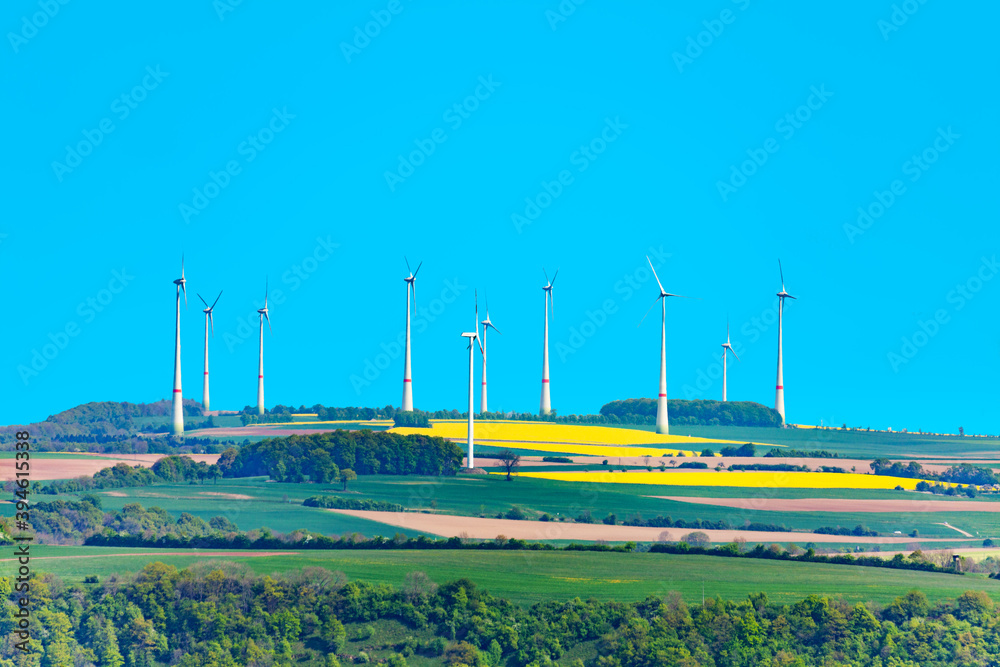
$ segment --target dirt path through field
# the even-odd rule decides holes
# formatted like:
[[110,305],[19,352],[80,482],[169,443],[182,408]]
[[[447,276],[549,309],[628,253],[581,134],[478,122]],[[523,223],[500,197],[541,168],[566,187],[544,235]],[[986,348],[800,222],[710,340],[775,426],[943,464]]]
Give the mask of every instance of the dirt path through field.
[[958,528],[951,525],[947,522],[935,524],[937,525],[941,525],[948,528],[953,530],[967,537],[972,538],[974,536],[969,533],[963,530]]
[[[510,520],[433,514],[343,510],[332,509],[327,511],[445,537],[466,537],[478,539],[493,539],[499,535],[522,540],[567,540],[624,542],[629,541],[677,541],[694,530],[690,529],[634,527],[571,523]],[[900,544],[915,542],[911,537],[862,537],[826,535],[802,532],[776,532],[729,530],[702,530],[713,543],[728,543],[741,536],[750,542],[786,542]],[[940,542],[953,540],[931,538],[920,542]]]
[[750,510],[816,512],[876,512],[897,513],[930,512],[1000,512],[1000,502],[985,502],[924,499],[920,493],[917,497],[910,499],[884,499],[880,500],[811,498],[793,499],[748,497],[744,498],[716,498],[673,496],[647,496],[653,498],[696,504],[708,505]]

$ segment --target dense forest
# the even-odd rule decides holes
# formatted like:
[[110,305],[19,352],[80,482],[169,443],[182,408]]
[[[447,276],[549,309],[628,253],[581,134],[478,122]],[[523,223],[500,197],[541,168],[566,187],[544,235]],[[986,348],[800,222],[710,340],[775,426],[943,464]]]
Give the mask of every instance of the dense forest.
[[[667,402],[671,424],[712,425],[761,427],[779,427],[783,424],[780,415],[771,408],[754,402],[723,402],[708,400],[684,400],[672,399]],[[657,404],[655,400],[646,398],[613,401],[603,406],[599,412],[612,423],[647,424],[655,423]]]
[[186,538],[233,534],[238,530],[236,525],[224,516],[214,517],[207,522],[200,518],[184,512],[175,520],[171,514],[162,508],[154,507],[144,508],[138,503],[128,503],[119,511],[103,512],[100,498],[91,494],[84,494],[79,501],[63,500],[42,501],[34,503],[31,514],[31,524],[36,542],[48,544],[79,544],[92,535],[136,535],[151,540],[167,536]]
[[[187,456],[170,455],[159,459],[150,468],[139,465],[131,466],[123,462],[102,469],[90,477],[82,476],[73,479],[36,484],[36,492],[45,495],[56,495],[101,489],[142,487],[155,484],[198,481],[202,483],[209,479],[215,481],[222,476],[222,468],[201,461],[197,462]],[[236,450],[232,448],[226,456],[226,460],[233,460]]]
[[217,462],[225,477],[246,477],[267,475],[279,482],[299,482],[303,481],[328,482],[338,478],[340,470],[350,469],[359,474],[414,475],[429,475],[433,476],[454,474],[462,466],[463,454],[458,445],[442,438],[420,435],[405,435],[371,430],[351,431],[338,430],[333,432],[268,439],[244,445],[238,450],[226,450]]
[[856,604],[814,595],[789,605],[776,604],[761,592],[741,601],[711,599],[691,607],[675,593],[631,603],[592,600],[546,601],[527,609],[492,596],[467,579],[438,584],[419,571],[408,573],[401,588],[348,581],[345,575],[313,566],[281,575],[256,575],[246,566],[210,560],[184,570],[154,562],[136,574],[115,575],[100,583],[67,584],[48,574],[30,580],[32,603],[29,640],[19,639],[15,630],[16,597],[9,578],[0,579],[0,630],[7,639],[0,647],[0,667],[31,665],[229,667],[336,666],[377,663],[405,667],[409,662],[475,667],[543,667],[559,660],[572,667],[760,666],[861,665],[875,667],[987,665],[1000,661],[1000,613],[986,593],[970,591],[949,602],[933,606],[919,590],[902,595],[887,606]]

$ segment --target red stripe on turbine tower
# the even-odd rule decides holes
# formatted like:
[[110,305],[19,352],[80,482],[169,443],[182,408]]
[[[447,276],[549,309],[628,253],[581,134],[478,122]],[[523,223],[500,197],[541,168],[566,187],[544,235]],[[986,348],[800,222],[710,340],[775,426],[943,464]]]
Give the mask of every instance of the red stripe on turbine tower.
[[181,393],[181,390],[179,389],[174,389],[173,392],[176,393]]
[[412,380],[408,378],[405,378],[404,381],[405,383],[409,383],[413,381]]

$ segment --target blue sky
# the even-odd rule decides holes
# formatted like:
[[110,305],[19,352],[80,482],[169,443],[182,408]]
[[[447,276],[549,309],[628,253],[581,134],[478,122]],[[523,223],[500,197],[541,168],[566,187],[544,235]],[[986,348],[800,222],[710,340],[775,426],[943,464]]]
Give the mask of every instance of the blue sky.
[[773,316],[782,258],[788,291],[800,298],[786,308],[785,387],[789,422],[997,433],[1000,361],[997,202],[996,52],[992,33],[1000,8],[983,3],[851,2],[833,6],[720,0],[685,3],[355,1],[288,4],[199,0],[146,8],[124,3],[10,1],[3,11],[6,150],[0,249],[7,286],[2,423],[33,421],[88,400],[154,401],[171,396],[174,280],[185,252],[190,306],[182,315],[184,395],[201,399],[203,317],[195,291],[209,299],[222,290],[211,349],[213,408],[239,409],[256,401],[256,308],[269,278],[274,335],[265,334],[266,404],[399,405],[403,362],[395,345],[404,324],[404,257],[425,263],[416,283],[419,314],[413,346],[414,401],[420,409],[465,407],[468,360],[460,333],[470,328],[476,289],[503,335],[489,338],[491,407],[535,412],[539,400],[544,269],[558,273],[551,343],[552,406],[561,413],[596,412],[607,400],[656,394],[659,346],[656,316],[636,326],[658,293],[644,266],[650,253],[668,291],[702,298],[668,302],[668,391],[671,398],[720,398],[717,364],[728,316],[741,363],[730,362],[729,398],[773,404],[777,334]]

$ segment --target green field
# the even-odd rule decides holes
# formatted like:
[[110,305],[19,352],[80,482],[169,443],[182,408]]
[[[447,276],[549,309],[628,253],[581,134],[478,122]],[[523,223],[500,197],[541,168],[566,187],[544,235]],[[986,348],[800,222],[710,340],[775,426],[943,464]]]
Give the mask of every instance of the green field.
[[[884,604],[912,589],[920,588],[933,602],[955,597],[966,590],[983,590],[1000,600],[1000,582],[975,575],[962,576],[849,566],[696,556],[570,552],[376,551],[304,551],[292,556],[252,557],[224,557],[217,559],[244,563],[262,575],[310,566],[342,571],[351,579],[400,585],[408,572],[422,571],[439,584],[466,576],[492,593],[526,606],[547,599],[596,598],[606,600],[633,601],[678,590],[692,604],[701,602],[703,587],[705,596],[741,599],[754,592],[765,591],[776,602],[793,602],[812,594],[839,596],[851,602],[875,601]],[[150,562],[160,561],[182,568],[204,559],[188,551],[34,546],[32,567],[75,582],[92,573],[102,577],[114,573],[139,570]]]
[[[666,515],[675,520],[728,521],[736,527],[748,522],[782,525],[794,530],[813,530],[824,527],[864,525],[883,534],[919,532],[920,537],[963,538],[958,532],[940,524],[946,522],[981,539],[1000,535],[1000,512],[946,512],[874,513],[852,512],[789,512],[748,510],[695,504],[649,497],[655,495],[743,498],[811,498],[910,499],[930,503],[943,497],[899,491],[827,489],[753,489],[702,487],[657,487],[646,485],[579,484],[521,477],[508,482],[500,475],[460,477],[365,476],[352,483],[346,495],[340,485],[270,483],[261,478],[227,480],[218,484],[173,484],[98,492],[106,510],[120,510],[127,502],[162,507],[176,516],[185,511],[206,520],[219,515],[226,516],[244,530],[266,527],[282,533],[302,529],[337,535],[355,531],[367,535],[391,535],[404,530],[302,506],[302,501],[311,495],[330,494],[389,501],[413,510],[475,516],[497,516],[516,505],[527,511],[574,519],[586,510],[598,521],[612,512],[620,522],[638,513],[646,519]],[[0,514],[12,514],[12,505],[1,505]],[[40,495],[37,500],[54,498]],[[966,500],[971,504],[982,500]]]
[[[828,450],[849,458],[874,458],[881,457],[912,460],[945,458],[978,458],[1000,460],[997,453],[1000,448],[1000,439],[992,438],[923,435],[919,434],[857,431],[845,431],[830,429],[784,429],[748,427],[671,425],[671,434],[708,438],[783,445],[791,448],[805,450]],[[623,426],[648,431],[654,430],[654,426]]]

